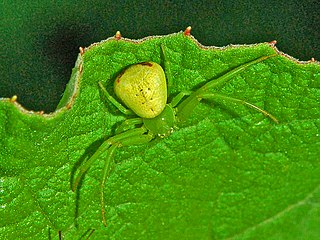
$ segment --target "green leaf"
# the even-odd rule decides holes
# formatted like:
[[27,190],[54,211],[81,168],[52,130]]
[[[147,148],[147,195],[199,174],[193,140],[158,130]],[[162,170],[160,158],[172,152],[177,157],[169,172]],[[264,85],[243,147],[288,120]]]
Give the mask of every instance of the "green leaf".
[[24,110],[20,105],[7,99],[0,100],[0,239],[58,239],[58,230],[62,231],[64,239],[79,239],[87,230],[95,229],[91,239],[320,239],[320,143],[319,138],[320,116],[320,67],[318,62],[300,63],[282,54],[252,66],[234,78],[221,89],[221,93],[236,98],[244,99],[266,110],[278,118],[280,124],[275,124],[260,113],[246,107],[224,102],[205,101],[196,108],[190,118],[169,137],[155,140],[145,145],[119,148],[115,155],[115,164],[105,187],[107,227],[102,226],[100,203],[100,182],[105,154],[87,171],[79,190],[75,193],[70,190],[70,182],[79,164],[94,153],[103,140],[113,135],[114,126],[127,118],[106,101],[98,86],[98,80],[109,85],[108,90],[112,93],[112,81],[118,73],[128,65],[145,61],[163,62],[160,43],[166,47],[165,64],[169,67],[172,84],[169,90],[169,101],[182,90],[195,90],[210,79],[215,78],[244,63],[262,56],[273,54],[277,50],[268,43],[243,46],[231,46],[224,48],[204,48],[191,37],[179,33],[161,37],[152,37],[136,42],[125,39],[119,40],[112,38],[87,48],[84,54],[79,56],[69,84],[56,112],[48,115]]

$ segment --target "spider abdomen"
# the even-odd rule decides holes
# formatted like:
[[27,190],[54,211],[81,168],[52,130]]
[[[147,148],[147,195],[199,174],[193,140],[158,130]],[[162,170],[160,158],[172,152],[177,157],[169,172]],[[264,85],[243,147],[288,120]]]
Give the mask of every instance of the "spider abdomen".
[[167,97],[167,90],[165,74],[162,68],[159,64],[152,62],[145,62],[132,65],[126,69],[119,75],[115,81],[114,86],[115,93],[120,100],[129,108],[135,113],[139,116],[143,118],[153,118],[157,116],[162,112],[166,105]]

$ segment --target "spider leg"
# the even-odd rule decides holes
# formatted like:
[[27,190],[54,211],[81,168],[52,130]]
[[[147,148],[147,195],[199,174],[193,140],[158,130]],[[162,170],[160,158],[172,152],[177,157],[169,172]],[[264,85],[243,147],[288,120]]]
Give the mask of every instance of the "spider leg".
[[[216,89],[223,86],[226,82],[230,80],[237,74],[243,71],[249,67],[253,65],[263,61],[271,57],[277,56],[277,54],[272,54],[274,55],[264,56],[239,66],[216,79],[212,79],[203,86],[193,93],[183,101],[178,104],[177,109],[177,117],[179,121],[185,121],[191,114],[193,110],[198,104],[201,100],[205,96],[209,97],[211,89]],[[264,110],[261,109],[252,104],[246,102],[242,100],[236,99],[231,98],[224,96],[224,100],[228,98],[228,100],[240,103],[251,107],[263,113],[272,119],[273,121],[278,122],[278,120]],[[223,96],[219,95],[221,99],[221,97]],[[217,94],[214,95],[217,97]]]
[[79,172],[73,185],[72,190],[75,191],[82,177],[92,164],[100,155],[102,153],[108,150],[109,147],[113,144],[119,142],[123,139],[128,138],[135,136],[144,134],[147,130],[144,128],[135,128],[137,129],[132,129],[122,133],[116,135],[110,138],[103,142],[94,154],[80,167]]
[[132,119],[128,119],[124,120],[117,128],[116,127],[115,134],[118,134],[126,131],[130,129],[130,128],[136,126],[134,125],[142,124],[143,122],[142,118],[130,118]]
[[231,101],[236,103],[239,104],[245,105],[257,111],[262,113],[263,114],[267,117],[268,117],[276,123],[279,123],[279,121],[272,115],[266,111],[260,108],[255,105],[250,103],[243,100],[230,97],[219,94],[213,93],[206,93],[208,94],[204,94],[200,96],[198,96],[202,99],[223,99],[227,101]]
[[139,134],[135,135],[132,135],[122,139],[117,142],[113,143],[108,150],[104,168],[103,171],[103,175],[101,183],[100,192],[100,198],[102,217],[102,221],[105,226],[107,226],[106,222],[105,213],[104,191],[106,181],[110,173],[111,165],[112,160],[116,149],[123,146],[128,146],[133,145],[144,144],[149,142],[154,138],[152,135],[148,134]]
[[105,182],[106,182],[107,176],[109,176],[110,166],[111,161],[113,158],[114,153],[117,147],[118,147],[115,143],[115,145],[112,145],[108,150],[107,157],[105,161],[105,165],[103,171],[103,175],[100,188],[100,200],[102,216],[102,221],[105,226],[107,226],[106,222],[105,213],[104,193]]
[[216,79],[212,79],[199,89],[199,90],[203,91],[207,91],[213,88],[221,87],[228,81],[232,79],[232,77],[233,77],[239,73],[244,71],[245,70],[249,67],[265,60],[272,57],[277,56],[277,54],[271,54],[273,55],[264,56],[246,63],[239,66],[235,68],[223,75]]
[[105,160],[105,164],[103,170],[103,175],[101,185],[101,194],[100,198],[102,211],[102,220],[104,225],[106,226],[105,211],[104,194],[103,189],[104,189],[107,178],[109,175],[111,163],[116,149],[123,146],[137,145],[146,143],[150,141],[155,137],[147,133],[147,129],[143,127],[140,128],[132,129],[116,135],[111,137],[101,144],[97,151],[82,165],[77,176],[72,189],[74,192],[77,187],[80,181],[84,174],[90,167],[95,160],[97,160],[102,153],[107,151],[107,155]]
[[202,99],[198,97],[196,92],[193,92],[192,94],[179,104],[176,108],[177,109],[176,114],[177,119],[181,122],[186,120],[191,114],[194,108],[198,105],[201,100]]
[[98,83],[101,89],[104,93],[108,100],[121,112],[126,115],[133,115],[133,112],[130,110],[126,108],[113,97],[109,94],[107,90],[106,90],[101,82]]
[[183,91],[181,92],[173,98],[170,104],[173,107],[177,106],[185,96],[188,96],[192,94],[192,91]]
[[163,58],[162,57],[163,61],[163,65],[167,81],[168,90],[170,90],[172,87],[172,82],[173,84],[172,77],[170,63],[170,61],[168,60],[166,52],[165,47],[162,43],[160,46],[161,47],[161,51]]

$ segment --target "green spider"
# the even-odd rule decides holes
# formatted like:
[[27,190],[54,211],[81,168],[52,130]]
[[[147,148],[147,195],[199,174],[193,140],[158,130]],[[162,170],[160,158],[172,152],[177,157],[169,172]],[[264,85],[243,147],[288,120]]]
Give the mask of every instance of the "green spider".
[[[223,99],[229,101],[248,106],[262,113],[277,123],[279,122],[274,116],[258,107],[246,101],[225,96],[212,91],[220,87],[237,74],[243,71],[249,67],[276,55],[264,56],[239,66],[220,77],[215,79],[211,79],[204,85],[195,91],[184,91],[175,96],[170,103],[167,103],[167,88],[166,77],[163,69],[159,64],[152,62],[144,62],[132,65],[126,68],[116,79],[114,83],[114,90],[116,95],[128,108],[111,96],[99,81],[99,85],[108,100],[125,115],[136,115],[136,118],[130,118],[124,121],[115,131],[115,135],[104,141],[97,150],[81,167],[72,188],[74,192],[82,177],[96,159],[98,159],[101,153],[107,151],[103,172],[100,191],[100,200],[102,212],[102,222],[106,227],[104,195],[104,191],[106,180],[110,173],[111,165],[115,151],[119,147],[143,144],[147,143],[158,137],[162,138],[167,137],[172,134],[178,123],[185,121],[191,114],[193,110],[201,100]],[[165,59],[165,55],[164,46],[161,47]]]

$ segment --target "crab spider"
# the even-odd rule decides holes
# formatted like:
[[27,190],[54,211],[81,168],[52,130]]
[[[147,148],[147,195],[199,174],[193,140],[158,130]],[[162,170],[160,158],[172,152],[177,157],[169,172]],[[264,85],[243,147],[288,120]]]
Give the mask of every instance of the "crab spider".
[[[104,195],[104,189],[107,178],[109,175],[114,154],[117,148],[134,145],[145,144],[158,137],[162,138],[167,137],[174,131],[174,127],[180,122],[184,121],[189,117],[193,110],[203,99],[210,100],[221,99],[250,107],[268,117],[278,124],[278,120],[274,116],[262,109],[246,101],[226,96],[225,96],[212,91],[219,88],[237,74],[243,71],[249,67],[276,55],[276,54],[264,56],[241,65],[230,71],[218,78],[209,80],[207,83],[195,91],[184,91],[175,96],[170,103],[167,103],[167,88],[166,77],[163,69],[159,64],[152,62],[144,62],[132,65],[125,69],[116,79],[114,83],[114,89],[116,96],[120,99],[122,104],[109,94],[101,82],[98,84],[108,100],[125,115],[136,115],[136,118],[129,118],[122,123],[115,131],[115,135],[104,141],[96,151],[80,168],[79,172],[73,185],[73,191],[77,188],[79,181],[94,161],[98,159],[101,153],[107,152],[102,176],[100,200],[102,212],[102,222],[106,226]],[[163,53],[164,51],[163,46],[161,46]]]

